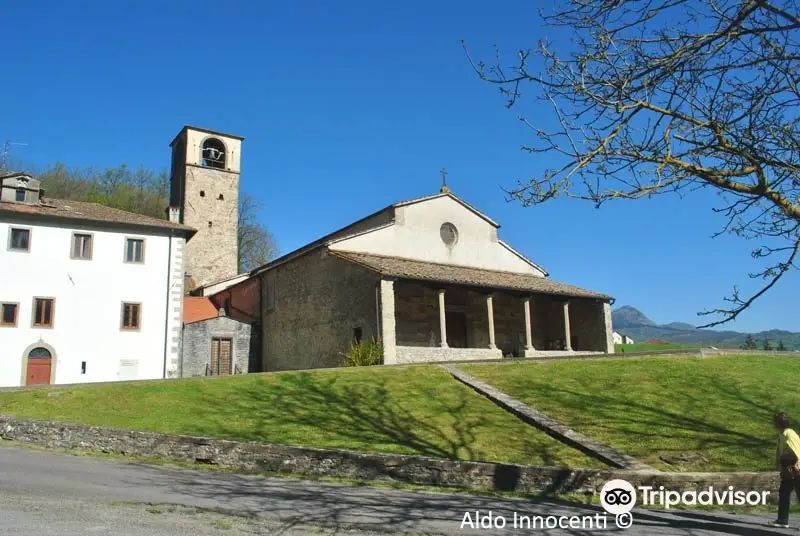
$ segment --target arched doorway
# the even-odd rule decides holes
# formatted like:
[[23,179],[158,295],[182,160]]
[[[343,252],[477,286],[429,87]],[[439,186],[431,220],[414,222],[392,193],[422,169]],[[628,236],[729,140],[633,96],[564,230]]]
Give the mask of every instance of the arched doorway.
[[27,355],[25,385],[46,385],[51,383],[52,363],[52,353],[46,348],[42,346],[36,346],[29,351]]

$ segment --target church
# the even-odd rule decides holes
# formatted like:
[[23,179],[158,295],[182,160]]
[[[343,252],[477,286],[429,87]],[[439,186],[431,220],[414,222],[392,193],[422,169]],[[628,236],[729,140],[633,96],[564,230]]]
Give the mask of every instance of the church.
[[552,280],[546,270],[499,238],[499,223],[444,187],[437,193],[389,205],[250,272],[237,274],[237,213],[242,137],[186,126],[173,141],[171,204],[181,210],[179,223],[198,230],[185,247],[185,268],[188,294],[183,303],[184,327],[181,376],[209,375],[331,367],[339,366],[353,341],[380,339],[383,347],[383,364],[392,364],[614,353],[609,295]]

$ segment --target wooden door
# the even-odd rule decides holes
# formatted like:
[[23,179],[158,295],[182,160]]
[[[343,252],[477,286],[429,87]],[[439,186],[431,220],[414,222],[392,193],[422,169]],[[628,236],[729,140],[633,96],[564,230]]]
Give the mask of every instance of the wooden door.
[[34,349],[29,353],[27,361],[26,381],[26,385],[46,385],[51,383],[52,354],[47,349],[39,347]]
[[226,375],[231,374],[232,356],[232,340],[229,338],[212,338],[211,359],[211,375]]
[[454,348],[467,348],[467,330],[466,315],[461,312],[446,312],[446,330],[448,346]]

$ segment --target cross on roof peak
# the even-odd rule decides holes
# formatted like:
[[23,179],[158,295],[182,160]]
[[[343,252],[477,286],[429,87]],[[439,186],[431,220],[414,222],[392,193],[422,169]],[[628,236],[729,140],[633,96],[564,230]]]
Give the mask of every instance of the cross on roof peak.
[[442,168],[440,171],[442,178],[442,185],[440,191],[440,193],[447,193],[450,191],[446,183],[446,177],[448,173],[446,169],[447,168]]

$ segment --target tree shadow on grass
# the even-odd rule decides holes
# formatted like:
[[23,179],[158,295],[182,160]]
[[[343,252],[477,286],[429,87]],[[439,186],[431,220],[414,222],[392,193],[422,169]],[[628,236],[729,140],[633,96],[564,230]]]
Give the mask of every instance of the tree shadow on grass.
[[[712,394],[682,392],[672,395],[682,398],[684,407],[709,408],[705,413],[682,411],[666,401],[673,409],[628,398],[618,398],[610,394],[596,394],[555,387],[547,392],[548,401],[557,405],[569,416],[567,424],[596,439],[610,438],[612,444],[634,456],[643,453],[677,454],[691,451],[706,455],[713,464],[713,453],[721,451],[729,452],[758,451],[763,459],[762,469],[771,469],[774,441],[769,424],[774,413],[780,409],[773,406],[768,394],[756,399],[737,386],[720,380],[715,386]],[[737,422],[754,420],[764,423],[764,435],[755,435],[737,426]],[[729,470],[758,470],[760,467],[722,467]],[[709,396],[713,396],[713,407],[709,402]],[[632,446],[638,452],[630,452]]]
[[503,458],[501,444],[514,441],[516,455],[547,465],[565,465],[564,447],[545,437],[511,437],[497,422],[497,417],[508,418],[501,413],[494,414],[494,409],[481,397],[443,373],[440,380],[423,379],[415,383],[413,376],[391,381],[385,374],[375,374],[362,381],[353,381],[348,374],[293,373],[276,375],[268,380],[260,378],[237,385],[235,395],[226,400],[215,396],[207,396],[195,410],[206,413],[197,430],[204,435],[250,441],[402,454],[410,454],[450,459],[494,461],[510,461]]

